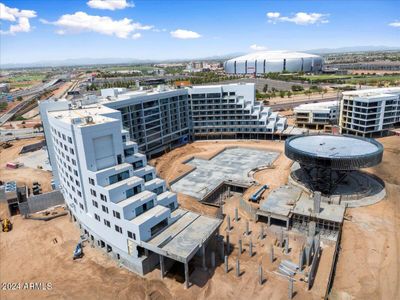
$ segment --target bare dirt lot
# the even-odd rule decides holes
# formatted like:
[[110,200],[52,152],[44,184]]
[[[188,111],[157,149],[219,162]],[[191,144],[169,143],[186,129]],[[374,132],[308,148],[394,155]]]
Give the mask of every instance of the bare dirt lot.
[[[84,247],[85,256],[80,260],[72,261],[73,250],[79,238],[79,232],[66,216],[46,222],[29,220],[25,220],[18,216],[11,218],[15,228],[9,233],[0,233],[0,282],[13,283],[35,282],[52,283],[51,290],[0,291],[1,299],[130,299],[287,299],[287,282],[269,274],[270,266],[266,258],[266,243],[255,241],[255,251],[259,253],[251,259],[246,251],[242,256],[242,277],[236,278],[234,268],[235,250],[229,261],[231,271],[226,275],[221,264],[214,270],[203,271],[199,267],[191,275],[192,286],[186,291],[181,283],[169,278],[160,281],[159,270],[155,270],[144,278],[138,276],[120,267],[99,249],[94,249],[89,246]],[[384,160],[382,164],[368,171],[376,174],[385,180],[388,195],[387,199],[373,206],[348,210],[349,220],[345,221],[342,242],[331,299],[399,299],[400,211],[399,186],[400,152],[400,137],[387,137],[379,140],[385,145]],[[193,155],[211,156],[225,146],[235,145],[256,147],[282,151],[284,143],[267,141],[244,141],[240,142],[220,141],[218,142],[198,142],[180,148],[152,161],[161,176],[169,181],[189,170],[181,162]],[[254,174],[256,178],[264,176],[273,188],[285,182],[290,162],[282,155],[276,160],[277,168]],[[182,206],[210,214],[216,213],[214,208],[202,205],[195,200],[179,195],[179,201]],[[295,283],[295,299],[320,299],[307,293],[301,283]],[[256,265],[262,261],[264,267],[266,280],[263,286],[258,286]],[[242,213],[239,224],[233,223],[233,232],[243,232],[245,217]],[[258,225],[251,225],[251,229],[258,233]],[[225,222],[221,228],[221,234],[225,229]],[[246,250],[249,241],[244,241]]]
[[33,182],[38,182],[41,184],[43,192],[47,192],[51,190],[51,185],[50,183],[52,176],[51,172],[45,171],[40,169],[36,169],[25,167],[20,168],[16,169],[10,169],[6,168],[7,162],[11,162],[18,161],[19,153],[23,146],[36,143],[44,138],[33,138],[31,139],[27,139],[10,142],[12,147],[6,149],[0,148],[0,180],[5,182],[8,181],[17,181],[17,185],[27,185],[31,187]]

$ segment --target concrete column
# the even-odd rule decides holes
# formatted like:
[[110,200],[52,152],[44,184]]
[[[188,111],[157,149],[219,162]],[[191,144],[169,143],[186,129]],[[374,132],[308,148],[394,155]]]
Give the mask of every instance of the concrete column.
[[286,237],[285,240],[285,254],[288,254],[289,252],[289,237]]
[[260,264],[258,268],[258,270],[259,284],[262,285],[263,283],[263,274],[262,265]]
[[220,256],[221,260],[223,260],[225,256],[224,246],[224,242],[222,239],[222,242],[220,246]]
[[239,277],[240,275],[240,265],[239,258],[237,258],[236,261],[236,276]]
[[214,270],[216,264],[215,253],[213,250],[211,253],[211,266]]
[[305,248],[306,260],[306,265],[309,266],[310,264],[310,259],[311,247],[308,245],[307,244]]
[[228,256],[225,256],[224,259],[225,273],[228,273],[228,269],[229,271],[228,266]]
[[248,235],[249,235],[249,222],[250,221],[246,220],[246,230],[245,234]]
[[159,255],[160,267],[161,279],[165,278],[164,277],[165,271],[164,261],[164,257],[161,255]]
[[298,266],[299,264],[299,269],[301,272],[304,264],[304,250],[303,246],[300,250],[299,257],[299,261]]
[[286,230],[289,230],[289,218],[286,222]]
[[238,245],[239,251],[239,255],[242,254],[242,241],[239,237]]
[[227,250],[227,251],[228,256],[230,252],[230,241],[229,234],[228,232],[226,236]]
[[270,262],[273,263],[274,261],[274,248],[272,244],[270,247]]
[[188,263],[184,263],[184,267],[185,279],[185,287],[186,289],[189,288],[189,274]]
[[238,214],[238,208],[235,208],[235,222],[238,222],[239,219]]
[[316,225],[315,221],[311,221],[310,223],[309,221],[308,230],[308,235],[312,237],[314,237],[316,232]]
[[252,240],[250,237],[249,248],[249,256],[252,257],[253,255],[253,245]]
[[313,198],[314,206],[314,213],[318,214],[320,211],[321,194],[321,192],[317,191],[315,192],[314,193],[314,200]]
[[260,233],[260,239],[263,240],[264,238],[264,226],[265,225],[261,224]]
[[279,237],[279,246],[282,247],[283,247],[283,230],[281,229]]
[[206,252],[205,245],[204,243],[201,249],[202,249],[202,264],[203,270],[207,271],[205,270],[207,270],[206,261]]
[[288,299],[292,299],[293,297],[293,280],[291,276],[289,279],[288,295]]
[[268,225],[270,228],[271,224],[271,218],[269,215],[268,220]]
[[227,231],[230,231],[231,230],[230,215],[227,215]]

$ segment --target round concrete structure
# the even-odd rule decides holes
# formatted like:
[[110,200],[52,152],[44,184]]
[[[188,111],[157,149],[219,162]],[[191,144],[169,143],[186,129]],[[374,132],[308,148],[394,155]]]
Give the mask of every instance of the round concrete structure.
[[321,56],[306,53],[283,51],[261,51],[234,58],[229,60],[224,63],[225,72],[231,74],[262,74],[274,72],[319,72],[322,68],[323,60]]
[[383,153],[383,146],[377,141],[370,139],[352,136],[338,135],[303,135],[291,137],[285,141],[285,155],[289,158],[300,163],[303,166],[346,171],[375,166],[381,162]]

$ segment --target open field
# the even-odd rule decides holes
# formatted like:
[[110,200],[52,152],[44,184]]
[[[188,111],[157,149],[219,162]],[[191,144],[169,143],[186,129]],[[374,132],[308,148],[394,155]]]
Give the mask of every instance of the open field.
[[[72,261],[72,252],[79,238],[79,232],[67,216],[62,217],[46,222],[25,220],[18,216],[11,218],[15,228],[10,233],[0,233],[0,282],[43,282],[52,284],[51,290],[45,291],[0,291],[0,299],[52,299],[56,298],[75,299],[111,298],[116,299],[287,299],[287,282],[269,274],[271,266],[267,260],[266,246],[270,239],[263,243],[254,237],[256,255],[251,259],[246,251],[241,255],[241,269],[243,273],[240,278],[236,278],[234,268],[237,248],[229,258],[230,272],[226,275],[218,260],[216,269],[205,271],[197,267],[190,278],[193,285],[186,291],[182,284],[170,278],[161,279],[158,268],[143,278],[121,268],[103,252],[87,245],[84,249],[85,255],[82,260]],[[400,179],[398,173],[400,166],[400,137],[387,137],[379,140],[385,145],[384,161],[379,166],[368,170],[385,180],[388,193],[387,199],[373,206],[348,210],[349,220],[345,221],[342,239],[342,249],[340,253],[332,293],[332,299],[398,299],[400,295],[399,285],[400,225],[400,204],[398,196],[400,192]],[[209,141],[193,143],[174,150],[151,162],[168,182],[191,169],[180,162],[194,155],[207,159],[228,145],[283,151],[283,143],[270,141]],[[276,167],[258,172],[253,176],[258,180],[267,182],[274,188],[286,182],[291,162],[282,154],[275,162]],[[181,206],[209,214],[216,214],[216,208],[200,204],[192,198],[182,195],[178,195]],[[299,283],[295,283],[295,299],[320,299],[313,294],[309,294]],[[256,267],[262,257],[266,280],[263,286],[258,285]],[[240,213],[241,220],[237,224],[233,222],[233,237],[238,232],[244,231],[244,223],[246,216]],[[226,211],[232,216],[232,209],[237,206],[238,197],[233,197],[227,201]],[[259,225],[251,222],[250,228],[258,235]],[[325,273],[323,262],[318,271]],[[248,248],[248,241],[244,239],[244,249]],[[315,287],[316,292],[320,287],[317,279]],[[225,222],[221,227],[221,234],[225,229]],[[6,151],[15,153],[15,149],[10,148]],[[236,239],[232,238],[232,243],[236,246]],[[52,242],[55,237],[58,243]],[[15,157],[9,153],[7,157]]]

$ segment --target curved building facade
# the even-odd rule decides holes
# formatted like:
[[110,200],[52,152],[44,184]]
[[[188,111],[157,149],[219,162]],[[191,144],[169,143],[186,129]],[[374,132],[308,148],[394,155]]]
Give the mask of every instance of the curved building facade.
[[262,74],[276,72],[319,72],[322,68],[323,60],[321,56],[305,53],[281,51],[264,51],[262,52],[257,52],[231,59],[224,63],[224,69],[226,73],[233,74]]

